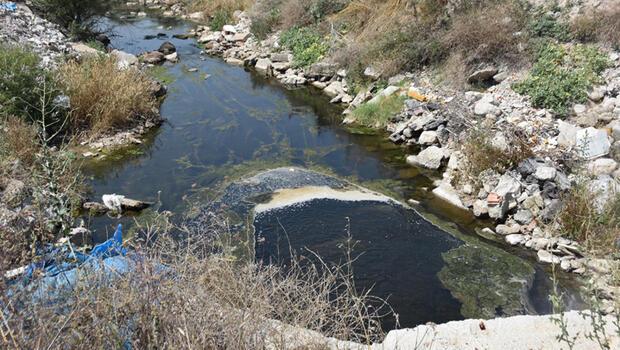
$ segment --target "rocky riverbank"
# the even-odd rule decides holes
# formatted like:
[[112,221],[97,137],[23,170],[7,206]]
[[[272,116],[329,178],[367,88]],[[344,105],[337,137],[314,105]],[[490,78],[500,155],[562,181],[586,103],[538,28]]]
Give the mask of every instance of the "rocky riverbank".
[[[512,70],[507,67],[484,67],[468,76],[469,83],[489,86],[484,90],[458,91],[431,83],[431,76],[427,73],[405,73],[389,78],[387,88],[375,83],[355,95],[347,84],[347,72],[327,59],[306,68],[293,68],[293,54],[280,46],[279,32],[259,42],[250,32],[251,20],[246,13],[238,11],[235,15],[236,23],[223,26],[222,31],[214,31],[203,25],[186,34],[193,37],[205,48],[205,54],[222,56],[228,63],[248,66],[291,87],[312,85],[332,98],[331,102],[348,106],[343,123],[352,124],[357,122],[351,111],[365,103],[375,103],[390,96],[401,96],[404,101],[402,112],[392,117],[386,127],[393,142],[419,148],[421,152],[406,159],[413,166],[442,172],[444,176],[436,181],[433,194],[480,217],[493,219],[497,225],[486,229],[487,233],[511,245],[535,251],[539,262],[556,265],[563,270],[588,277],[604,300],[604,312],[613,312],[620,292],[614,271],[618,271],[618,260],[595,258],[579,242],[559,236],[555,220],[563,206],[563,200],[579,183],[592,191],[592,204],[599,208],[614,198],[620,187],[619,151],[620,143],[620,54],[612,50],[603,49],[611,65],[603,72],[601,82],[589,92],[587,104],[576,104],[566,118],[558,118],[553,111],[534,107],[529,98],[514,91],[514,85],[526,78],[527,70]],[[500,158],[521,157],[517,163],[504,169],[489,169],[473,179],[466,170],[473,161],[466,146],[473,131],[479,132]],[[379,80],[379,75],[371,66],[363,72],[368,79]],[[612,244],[619,250],[620,236]],[[524,152],[520,156],[515,150]]]

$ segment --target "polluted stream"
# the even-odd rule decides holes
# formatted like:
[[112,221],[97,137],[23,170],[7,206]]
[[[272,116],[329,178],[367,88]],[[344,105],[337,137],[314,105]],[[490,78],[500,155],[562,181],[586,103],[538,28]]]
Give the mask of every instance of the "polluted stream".
[[[461,210],[453,208],[433,196],[431,192],[433,180],[442,174],[422,171],[405,163],[405,154],[417,151],[392,144],[382,132],[362,128],[341,126],[342,110],[314,88],[287,89],[278,83],[242,67],[230,65],[219,58],[201,55],[201,49],[194,40],[175,39],[172,35],[186,33],[192,26],[187,22],[149,17],[136,19],[107,19],[104,24],[112,29],[112,43],[115,48],[138,55],[158,48],[166,40],[176,45],[180,61],[156,69],[156,75],[168,85],[168,93],[161,107],[161,114],[167,120],[160,128],[149,133],[141,144],[123,148],[85,162],[84,170],[91,180],[93,200],[111,192],[156,203],[155,207],[138,215],[137,219],[155,216],[155,210],[173,212],[176,218],[186,216],[191,201],[210,201],[230,189],[233,182],[269,169],[293,167],[312,170],[307,177],[329,174],[327,182],[356,184],[400,201],[412,198],[421,203],[414,210],[396,202],[364,199],[355,201],[319,197],[250,214],[254,259],[272,263],[285,263],[291,250],[303,254],[312,251],[331,263],[342,262],[346,255],[343,249],[347,242],[353,242],[355,283],[360,290],[373,289],[371,294],[387,300],[398,315],[400,327],[411,327],[429,322],[439,323],[466,318],[485,318],[521,314],[542,314],[551,312],[548,296],[553,287],[550,271],[537,264],[531,254],[476,234],[486,223]],[[106,239],[119,221],[131,226],[136,217],[117,218],[89,218],[97,242]],[[558,274],[568,307],[579,307],[575,284],[566,275]],[[396,328],[394,318],[385,319],[384,328]]]

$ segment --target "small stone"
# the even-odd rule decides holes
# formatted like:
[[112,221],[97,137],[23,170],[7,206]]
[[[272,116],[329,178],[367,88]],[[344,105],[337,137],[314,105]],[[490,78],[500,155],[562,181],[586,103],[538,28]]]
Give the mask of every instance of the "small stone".
[[587,108],[585,105],[581,104],[576,104],[573,108],[574,113],[578,115],[586,112]]

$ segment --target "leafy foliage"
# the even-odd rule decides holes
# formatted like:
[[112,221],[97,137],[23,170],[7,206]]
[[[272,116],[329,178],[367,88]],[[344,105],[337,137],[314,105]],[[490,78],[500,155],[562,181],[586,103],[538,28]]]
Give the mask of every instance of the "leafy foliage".
[[307,27],[301,28],[294,27],[282,33],[280,40],[280,44],[284,47],[292,51],[294,58],[293,65],[296,67],[303,67],[308,66],[320,60],[327,52],[329,47],[323,42],[323,38],[317,31]]
[[222,30],[223,26],[230,22],[232,19],[231,13],[229,11],[223,10],[218,10],[210,21],[209,24],[210,28],[215,31],[219,31]]
[[93,33],[93,28],[99,16],[102,16],[120,2],[119,0],[33,0],[33,5],[45,16],[55,23],[70,31],[71,34],[79,39],[83,39],[91,37]]
[[47,133],[55,133],[62,123],[63,115],[59,109],[53,106],[59,94],[55,77],[48,71],[41,67],[39,56],[35,53],[23,48],[16,46],[0,45],[0,115],[5,117],[11,115],[20,117],[31,122],[40,122]]
[[558,20],[559,19],[550,14],[539,11],[538,13],[531,17],[528,29],[532,37],[551,38],[563,42],[570,40],[570,29],[569,25]]
[[529,95],[534,106],[550,109],[561,115],[567,114],[571,104],[587,101],[587,92],[593,84],[600,80],[599,75],[609,64],[608,58],[595,48],[583,45],[576,45],[569,48],[555,44],[543,45],[539,50],[536,61],[529,77],[525,80],[515,85],[514,89],[519,93]]

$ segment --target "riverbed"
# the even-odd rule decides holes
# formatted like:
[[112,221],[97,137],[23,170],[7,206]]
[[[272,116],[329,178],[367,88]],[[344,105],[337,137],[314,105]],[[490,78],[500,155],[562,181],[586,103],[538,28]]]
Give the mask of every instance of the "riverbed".
[[[287,89],[278,83],[242,67],[230,65],[218,58],[203,55],[194,40],[175,39],[172,35],[185,33],[192,25],[181,21],[150,17],[130,20],[111,19],[104,23],[113,29],[113,47],[135,54],[155,50],[166,40],[176,45],[180,61],[157,69],[157,75],[168,83],[169,90],[160,112],[167,121],[140,144],[107,154],[85,164],[84,168],[91,181],[94,199],[110,192],[154,202],[157,210],[171,212],[181,218],[195,200],[211,201],[217,198],[219,190],[231,182],[262,170],[292,166],[316,170],[366,187],[403,202],[411,197],[420,203],[415,211],[403,206],[371,201],[350,202],[331,199],[309,201],[306,205],[286,207],[256,216],[256,259],[276,263],[287,258],[280,253],[289,247],[298,252],[308,248],[330,261],[342,259],[341,243],[349,234],[357,243],[354,253],[360,257],[353,266],[359,289],[373,289],[375,295],[388,300],[399,316],[400,327],[410,327],[428,322],[438,323],[469,317],[484,318],[525,313],[533,314],[550,312],[547,297],[552,287],[550,276],[530,255],[476,234],[487,223],[474,219],[468,212],[449,206],[431,194],[433,179],[441,175],[406,165],[405,156],[417,152],[391,143],[382,132],[363,128],[341,126],[342,110],[313,88]],[[101,241],[112,233],[117,219],[92,218],[91,226],[96,229],[95,239]],[[577,306],[577,298],[570,283],[565,283],[568,306]],[[396,327],[396,322],[390,320],[383,323],[388,328]],[[134,218],[123,218],[130,226]],[[285,232],[286,246],[281,245]]]

